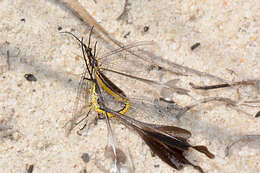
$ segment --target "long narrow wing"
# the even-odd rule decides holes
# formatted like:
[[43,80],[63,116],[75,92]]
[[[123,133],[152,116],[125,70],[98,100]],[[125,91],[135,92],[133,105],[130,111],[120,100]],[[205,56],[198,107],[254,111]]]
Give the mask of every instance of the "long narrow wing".
[[192,166],[196,169],[200,171],[202,173],[204,172],[201,167],[198,166],[193,164],[185,158],[182,151],[176,148],[170,146],[161,142],[150,137],[141,131],[138,131],[139,134],[145,142],[156,155],[165,162],[172,167],[178,170],[180,170],[185,166],[183,165],[188,164]]
[[[187,160],[183,154],[183,152],[188,150],[189,148],[193,148],[198,151],[204,154],[210,158],[214,158],[214,155],[208,151],[207,147],[203,146],[193,146],[188,143],[185,138],[173,136],[172,135],[178,131],[180,132],[180,137],[183,134],[187,135],[186,138],[191,133],[186,130],[176,127],[156,125],[143,123],[129,117],[125,115],[121,115],[117,113],[115,113],[119,119],[123,122],[128,126],[133,127],[136,132],[140,135],[153,152],[165,162],[175,169],[179,170],[183,168],[185,164],[191,165],[202,173],[204,172],[201,167],[193,164],[188,160]],[[172,132],[176,130],[176,132]]]
[[74,104],[72,119],[65,124],[66,135],[68,136],[72,130],[77,124],[77,120],[85,114],[86,114],[86,110],[89,106],[89,92],[88,92],[90,88],[89,83],[90,82],[85,79],[88,78],[88,73],[86,69],[85,69],[81,77],[77,90],[77,95]]

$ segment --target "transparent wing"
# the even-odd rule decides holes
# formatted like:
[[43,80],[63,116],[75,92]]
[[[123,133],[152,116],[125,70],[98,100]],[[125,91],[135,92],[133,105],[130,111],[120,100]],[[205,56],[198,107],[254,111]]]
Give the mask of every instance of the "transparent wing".
[[66,135],[68,136],[72,130],[78,123],[78,119],[83,116],[87,114],[88,114],[90,97],[90,92],[89,94],[90,88],[89,81],[85,79],[89,77],[88,75],[88,71],[85,69],[81,76],[81,77],[77,90],[77,95],[74,103],[73,114],[71,120],[68,121],[65,126],[66,131]]

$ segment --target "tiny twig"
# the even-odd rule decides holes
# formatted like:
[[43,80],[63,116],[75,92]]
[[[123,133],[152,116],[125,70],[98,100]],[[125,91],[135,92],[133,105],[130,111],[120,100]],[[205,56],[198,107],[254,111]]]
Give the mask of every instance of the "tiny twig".
[[115,19],[117,20],[121,20],[123,17],[127,15],[128,10],[127,6],[129,5],[128,2],[128,0],[125,0],[123,9],[119,16]]
[[236,143],[240,142],[249,141],[247,142],[251,141],[260,140],[260,135],[247,135],[240,137],[240,138],[229,143],[230,144],[226,147],[225,152],[225,156],[227,157],[229,155],[231,147],[235,145]]
[[209,98],[205,98],[197,100],[196,102],[189,105],[185,107],[184,108],[182,111],[180,111],[176,117],[178,119],[188,111],[196,106],[197,106],[203,103],[209,103],[207,102],[217,101],[224,102],[230,105],[235,106],[236,106],[237,103],[234,101],[228,98],[222,97],[207,97]]
[[8,49],[7,51],[7,58],[6,63],[7,61],[8,72],[10,69],[10,54]]
[[195,89],[206,90],[215,89],[229,87],[241,85],[255,85],[260,82],[260,80],[243,80],[245,81],[241,81],[230,83],[226,83],[214,85],[210,85],[206,86],[208,85],[202,86],[196,85],[192,83],[189,83],[192,88]]

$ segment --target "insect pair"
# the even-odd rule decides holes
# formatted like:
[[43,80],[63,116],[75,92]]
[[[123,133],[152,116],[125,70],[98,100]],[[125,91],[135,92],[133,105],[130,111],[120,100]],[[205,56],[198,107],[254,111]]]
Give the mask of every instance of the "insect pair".
[[[67,123],[67,134],[69,134],[74,127],[78,124],[78,119],[85,115],[87,116],[93,110],[102,115],[106,118],[108,129],[111,134],[111,127],[108,120],[111,118],[117,119],[128,127],[134,129],[156,155],[162,160],[172,167],[178,170],[182,169],[186,164],[192,166],[201,172],[204,172],[202,168],[192,163],[187,159],[185,158],[184,153],[185,152],[192,148],[204,154],[210,158],[214,158],[214,155],[208,151],[207,147],[203,146],[194,146],[186,142],[191,135],[189,131],[175,126],[152,124],[142,122],[128,116],[126,114],[131,106],[131,102],[123,91],[112,82],[103,72],[99,65],[96,55],[96,42],[93,50],[90,46],[90,44],[92,29],[89,36],[88,45],[84,44],[83,39],[81,40],[71,33],[67,32],[77,39],[81,46],[84,62],[85,60],[85,70],[81,78],[79,85],[76,102],[75,103],[73,118]],[[129,75],[125,76],[135,79],[153,82],[149,80]],[[117,154],[115,147],[112,146],[114,155],[115,159]],[[119,105],[115,107],[111,105],[111,101]],[[123,75],[123,73],[110,70],[111,71]],[[117,165],[116,158],[114,164]],[[116,172],[120,172],[119,168]],[[84,99],[83,103],[81,99]],[[88,111],[85,111],[86,107]],[[117,169],[120,166],[116,166]],[[106,98],[110,97],[110,99]]]

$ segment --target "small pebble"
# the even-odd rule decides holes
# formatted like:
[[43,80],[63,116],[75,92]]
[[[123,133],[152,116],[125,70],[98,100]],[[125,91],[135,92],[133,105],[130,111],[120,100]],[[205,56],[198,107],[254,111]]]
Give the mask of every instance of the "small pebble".
[[82,159],[85,163],[89,162],[90,158],[88,153],[83,153],[81,157]]
[[149,30],[149,26],[146,26],[143,28],[145,33],[146,32]]
[[200,46],[200,43],[196,42],[198,43],[195,43],[195,44],[191,46],[191,50],[193,51],[195,49]]
[[61,31],[62,29],[62,27],[60,26],[58,26],[58,31]]
[[33,82],[37,81],[37,78],[32,74],[25,74],[24,77],[25,77],[27,81]]

